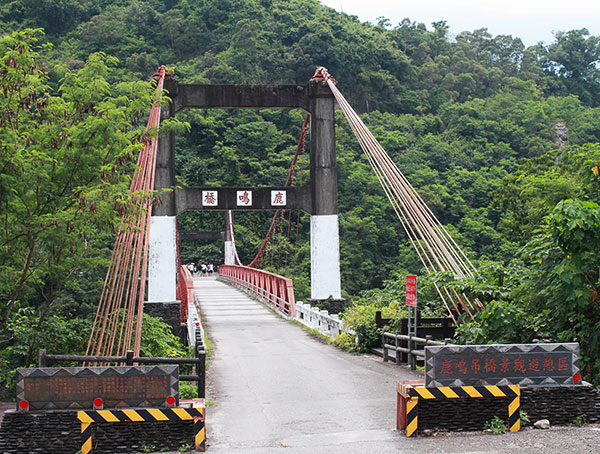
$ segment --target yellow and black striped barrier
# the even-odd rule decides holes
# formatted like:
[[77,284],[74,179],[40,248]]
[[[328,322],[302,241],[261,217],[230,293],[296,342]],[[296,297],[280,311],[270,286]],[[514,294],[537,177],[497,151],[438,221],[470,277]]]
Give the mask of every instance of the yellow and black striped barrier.
[[507,397],[512,398],[509,403],[508,407],[509,429],[512,433],[520,430],[520,385],[508,385],[502,386],[498,385],[474,386],[444,387],[427,388],[422,386],[416,386],[406,385],[402,383],[398,383],[398,393],[406,399],[406,419],[405,424],[406,432],[406,436],[409,437],[416,433],[418,426],[418,421],[417,408],[419,399],[448,399],[471,398],[498,398]]
[[206,448],[205,415],[205,408],[185,408],[177,407],[175,408],[141,408],[101,410],[84,410],[76,412],[78,419],[81,423],[81,454],[87,454],[92,453],[92,424],[97,423],[134,422],[155,422],[178,421],[194,420],[194,442],[196,450],[204,452]]

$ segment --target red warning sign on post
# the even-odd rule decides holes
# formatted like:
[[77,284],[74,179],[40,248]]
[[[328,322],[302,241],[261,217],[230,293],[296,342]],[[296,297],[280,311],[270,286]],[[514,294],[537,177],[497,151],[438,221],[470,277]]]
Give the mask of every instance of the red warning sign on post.
[[417,307],[417,275],[406,275],[406,306]]

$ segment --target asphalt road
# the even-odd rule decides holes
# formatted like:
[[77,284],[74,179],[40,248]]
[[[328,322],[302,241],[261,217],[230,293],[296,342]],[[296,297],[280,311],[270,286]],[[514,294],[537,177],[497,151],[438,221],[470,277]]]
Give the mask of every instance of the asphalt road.
[[225,453],[288,454],[311,453],[319,454],[448,452],[453,453],[527,453],[549,452],[600,453],[600,428],[596,426],[556,428],[547,431],[525,430],[517,434],[489,435],[478,433],[449,433],[428,438],[422,437],[408,439],[395,429],[396,400],[395,385],[397,381],[422,378],[407,368],[385,363],[379,358],[369,355],[353,355],[342,351],[315,337],[303,328],[281,318],[260,304],[228,286],[210,278],[198,278],[195,283],[205,327],[214,346],[214,356],[208,371],[207,408],[207,424],[208,453]]

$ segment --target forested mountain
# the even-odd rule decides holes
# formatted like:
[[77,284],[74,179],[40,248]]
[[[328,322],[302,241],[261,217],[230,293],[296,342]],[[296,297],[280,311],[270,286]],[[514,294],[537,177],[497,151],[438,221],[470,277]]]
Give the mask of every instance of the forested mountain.
[[[56,93],[67,75],[84,70],[91,54],[112,69],[102,73],[108,87],[148,80],[160,64],[165,64],[181,83],[263,83],[306,84],[318,66],[326,66],[344,94],[433,211],[481,269],[482,279],[457,282],[446,276],[433,277],[477,295],[490,306],[485,324],[465,326],[464,333],[479,341],[501,340],[518,341],[548,335],[556,339],[578,338],[584,342],[584,362],[591,366],[598,361],[600,314],[598,307],[598,255],[593,251],[600,235],[599,180],[593,170],[600,161],[600,40],[584,29],[558,32],[553,42],[525,48],[518,36],[492,36],[485,28],[450,36],[445,21],[426,26],[406,19],[396,25],[384,20],[372,25],[309,0],[9,0],[0,5],[0,31],[5,35],[26,27],[45,29],[42,39],[53,46],[39,50],[36,64],[47,72],[47,91]],[[343,292],[355,306],[373,309],[400,297],[397,285],[359,295],[407,272],[419,274],[423,271],[348,126],[338,111],[337,137]],[[179,182],[190,185],[283,185],[304,117],[299,111],[185,111],[180,120],[190,123],[188,132],[177,136],[177,171]],[[97,297],[95,286],[64,272],[53,278],[67,282],[51,312],[61,316],[84,315]],[[242,261],[250,262],[268,229],[270,216],[264,212],[236,216],[236,237]],[[308,221],[301,222],[296,287],[299,299],[307,296],[309,267]],[[181,246],[182,260],[220,260],[220,244],[189,243]],[[222,229],[223,217],[187,213],[178,219],[180,230]],[[40,315],[45,276],[39,275],[19,303]],[[101,282],[103,273],[86,269],[85,276]],[[423,300],[435,310],[436,303],[424,288]],[[93,260],[94,266],[107,258],[101,254]],[[106,240],[101,251],[107,253],[110,240]],[[563,313],[555,309],[567,300]],[[0,50],[7,56],[7,43]]]

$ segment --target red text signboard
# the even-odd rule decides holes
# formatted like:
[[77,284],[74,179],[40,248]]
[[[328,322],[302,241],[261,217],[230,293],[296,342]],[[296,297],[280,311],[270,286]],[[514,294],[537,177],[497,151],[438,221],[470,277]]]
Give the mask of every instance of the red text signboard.
[[406,306],[417,307],[417,275],[406,275]]

